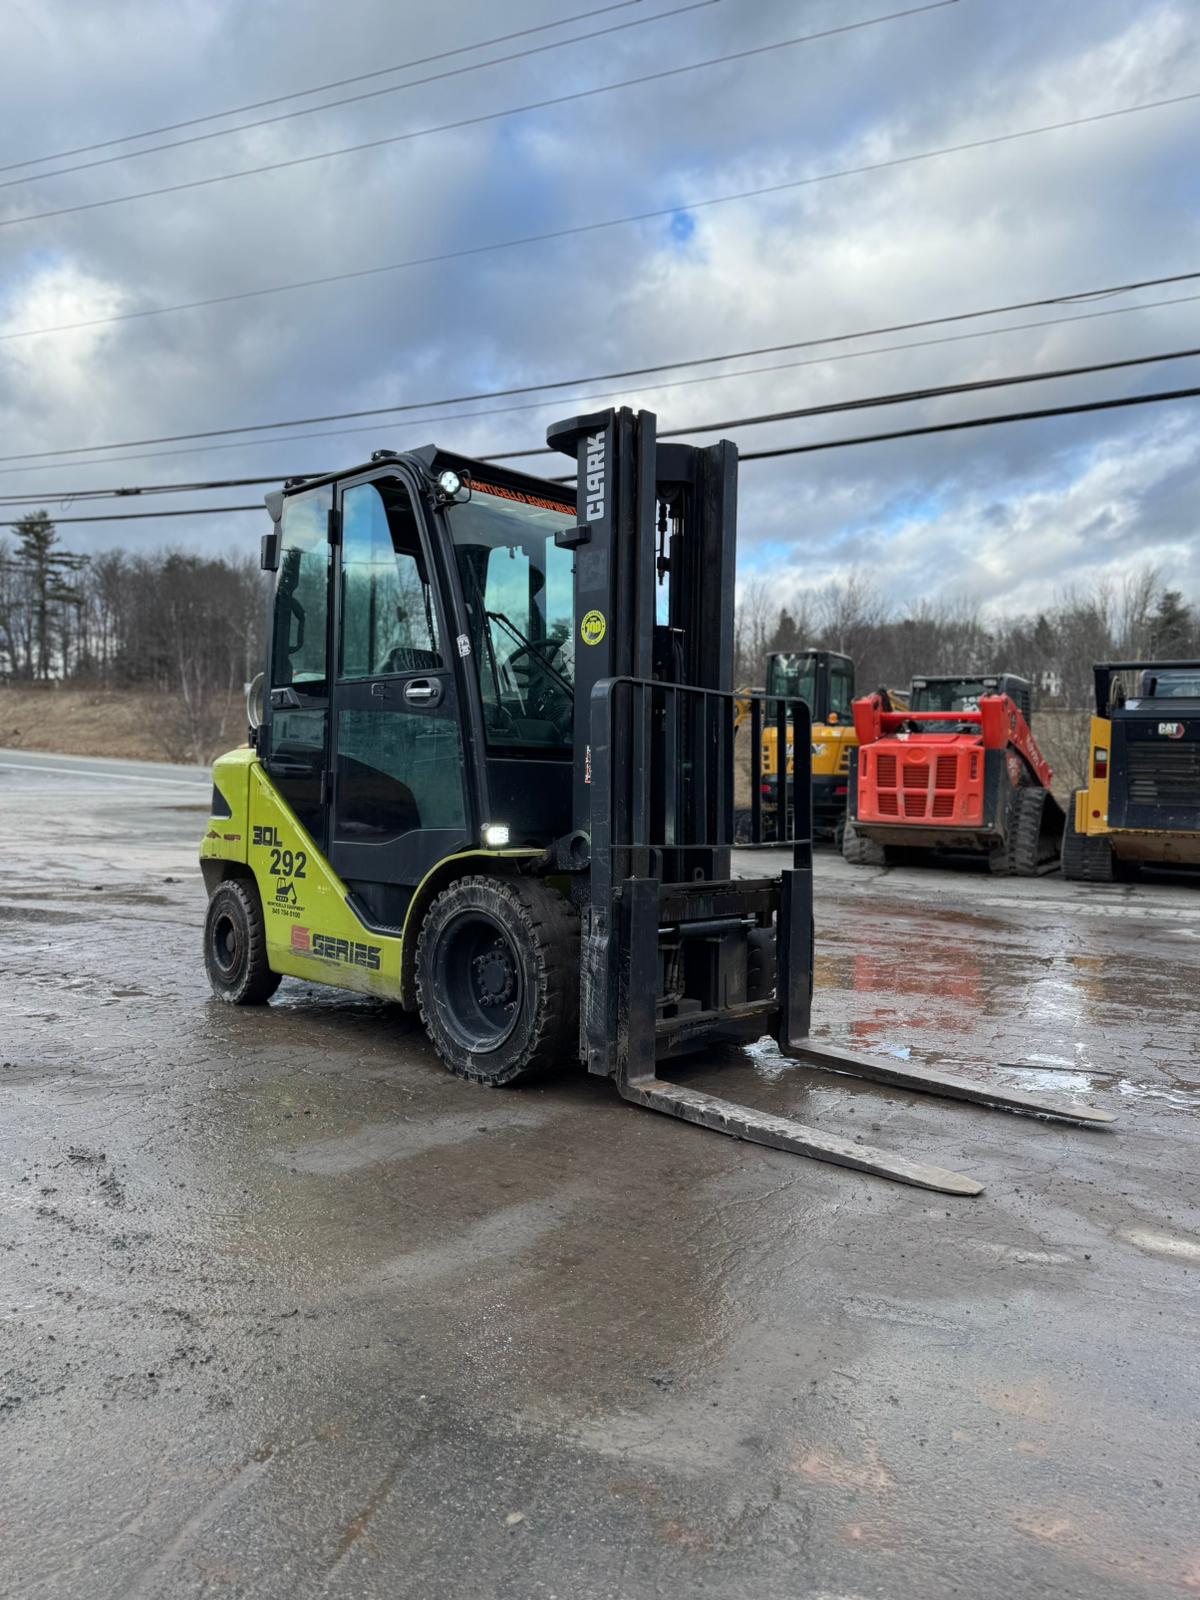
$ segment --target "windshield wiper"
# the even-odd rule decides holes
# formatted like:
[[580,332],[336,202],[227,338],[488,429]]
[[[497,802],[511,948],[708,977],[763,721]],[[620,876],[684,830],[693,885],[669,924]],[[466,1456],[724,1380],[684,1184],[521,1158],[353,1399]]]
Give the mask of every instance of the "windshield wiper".
[[547,672],[557,679],[570,696],[574,694],[573,683],[568,679],[545,657],[541,653],[541,644],[530,639],[504,614],[499,612],[487,611],[486,615],[489,621],[495,621],[504,626],[523,648],[535,654],[540,663]]

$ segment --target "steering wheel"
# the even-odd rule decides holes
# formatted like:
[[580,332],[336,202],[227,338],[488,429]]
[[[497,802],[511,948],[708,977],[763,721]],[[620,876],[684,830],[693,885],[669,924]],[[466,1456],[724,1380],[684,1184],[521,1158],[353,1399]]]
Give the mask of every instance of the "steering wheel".
[[558,702],[567,692],[555,674],[552,658],[561,654],[565,640],[558,639],[520,645],[507,660],[506,666],[511,671],[519,660],[527,656],[539,667],[538,684],[530,683],[529,689],[528,708],[531,714],[543,720],[554,722],[561,730],[565,726],[569,727],[573,719],[570,711],[564,714]]

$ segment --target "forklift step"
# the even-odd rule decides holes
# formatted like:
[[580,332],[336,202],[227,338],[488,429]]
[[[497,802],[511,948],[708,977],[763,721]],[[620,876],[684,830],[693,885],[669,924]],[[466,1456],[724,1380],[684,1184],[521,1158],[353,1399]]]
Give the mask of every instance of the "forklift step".
[[888,1085],[984,1105],[1090,1125],[1109,1125],[1116,1120],[1111,1114],[1077,1101],[1059,1101],[992,1085],[980,1084],[929,1068],[908,1066],[874,1056],[835,1050],[808,1038],[788,1047],[785,1053],[808,1064]]
[[731,1102],[665,1080],[650,1078],[620,1084],[620,1092],[631,1102],[734,1137],[948,1195],[973,1198],[982,1192],[984,1186],[972,1178],[929,1164],[908,1160],[868,1145],[824,1133],[802,1123]]

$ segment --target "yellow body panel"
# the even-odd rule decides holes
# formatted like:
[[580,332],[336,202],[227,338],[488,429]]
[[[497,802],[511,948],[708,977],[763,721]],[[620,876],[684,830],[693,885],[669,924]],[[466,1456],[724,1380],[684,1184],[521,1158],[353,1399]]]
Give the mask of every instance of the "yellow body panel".
[[247,747],[218,758],[213,769],[214,788],[224,797],[232,816],[210,818],[201,848],[201,861],[246,864],[254,877],[264,912],[269,965],[275,972],[397,1001],[402,999],[402,956],[414,908],[422,906],[424,886],[450,862],[461,862],[465,872],[472,862],[527,858],[540,852],[525,850],[470,850],[440,861],[415,890],[403,932],[389,936],[366,927],[347,904],[347,889],[274,786],[254,752]]
[[1075,824],[1077,833],[1092,835],[1107,835],[1110,831],[1108,825],[1109,784],[1106,770],[1104,778],[1095,777],[1095,751],[1100,747],[1108,752],[1111,760],[1111,721],[1094,715],[1091,719],[1086,787],[1077,792]]
[[[851,752],[858,746],[857,736],[852,722],[840,722],[833,725],[818,723],[812,724],[812,777],[848,775]],[[762,733],[762,771],[764,776],[778,774],[778,729],[773,726],[765,726]],[[787,751],[787,773],[793,772],[793,750],[789,739]]]

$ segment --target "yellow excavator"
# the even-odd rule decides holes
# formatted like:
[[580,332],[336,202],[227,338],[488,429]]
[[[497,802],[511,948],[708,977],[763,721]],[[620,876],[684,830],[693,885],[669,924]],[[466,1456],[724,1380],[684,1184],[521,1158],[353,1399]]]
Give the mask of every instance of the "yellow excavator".
[[[851,706],[855,696],[855,666],[850,656],[834,651],[810,648],[794,652],[781,651],[768,654],[764,694],[770,699],[803,700],[811,709],[812,826],[815,834],[832,835],[839,847],[845,820],[850,764],[858,743]],[[769,715],[761,734],[761,803],[764,815],[771,816],[777,807],[779,789],[778,728]],[[904,710],[909,701],[902,691],[889,690],[889,707]],[[788,775],[793,772],[794,753],[789,729],[786,754]],[[739,724],[749,712],[748,690],[743,705],[739,705]]]

